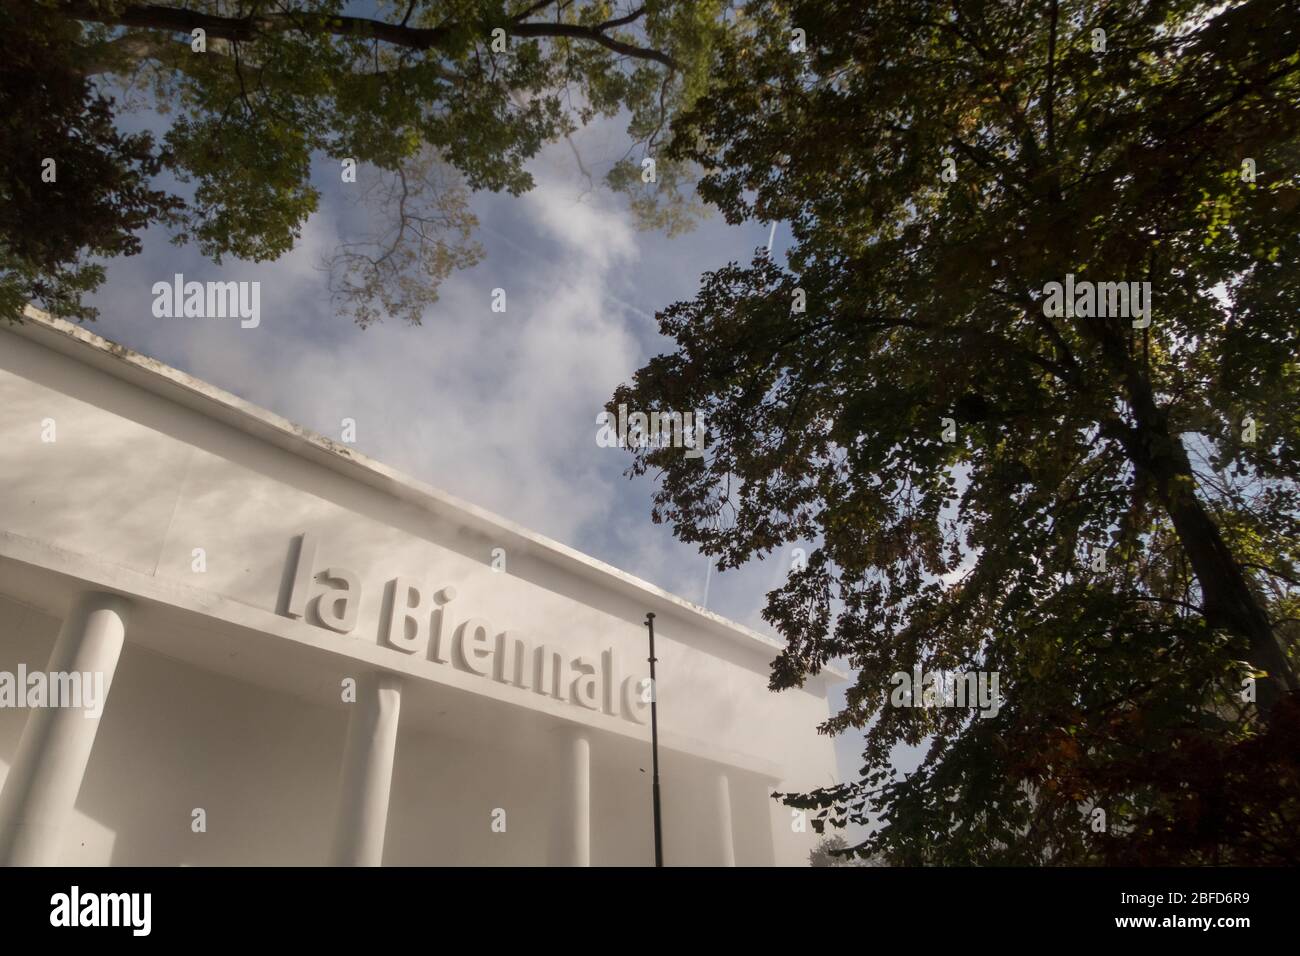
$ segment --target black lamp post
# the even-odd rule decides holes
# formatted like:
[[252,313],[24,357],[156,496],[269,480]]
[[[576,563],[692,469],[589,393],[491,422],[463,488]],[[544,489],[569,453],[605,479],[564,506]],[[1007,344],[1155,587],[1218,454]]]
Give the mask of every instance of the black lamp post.
[[654,648],[654,612],[648,612],[646,619],[649,635],[649,656],[651,688],[651,726],[652,730],[653,810],[655,867],[663,867],[661,814],[657,724],[657,687],[655,669],[656,658]]

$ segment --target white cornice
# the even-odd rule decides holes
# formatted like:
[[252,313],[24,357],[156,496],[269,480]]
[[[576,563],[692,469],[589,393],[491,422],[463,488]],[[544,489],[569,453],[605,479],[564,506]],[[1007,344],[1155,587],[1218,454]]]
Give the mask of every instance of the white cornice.
[[[167,400],[183,406],[335,472],[533,554],[540,555],[567,572],[642,601],[649,612],[673,611],[709,632],[765,654],[776,654],[783,644],[603,562],[424,483],[186,373],[92,333],[85,328],[27,306],[24,321],[16,325],[0,323],[0,327]],[[814,679],[834,683],[848,680],[848,675],[829,665]]]

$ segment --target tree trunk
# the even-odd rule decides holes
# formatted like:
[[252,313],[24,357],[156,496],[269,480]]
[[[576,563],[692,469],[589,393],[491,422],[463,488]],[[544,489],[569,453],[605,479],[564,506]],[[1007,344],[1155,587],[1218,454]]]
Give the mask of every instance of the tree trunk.
[[1148,468],[1155,480],[1160,499],[1167,511],[1201,588],[1206,622],[1246,637],[1249,642],[1247,660],[1258,670],[1267,671],[1268,677],[1257,682],[1257,705],[1265,714],[1286,694],[1297,689],[1296,677],[1264,609],[1240,565],[1224,541],[1219,529],[1196,494],[1186,451],[1177,439],[1165,438],[1174,449],[1172,453],[1156,453]]
[[[1257,681],[1257,706],[1266,715],[1284,695],[1296,691],[1300,685],[1264,608],[1239,562],[1226,544],[1217,525],[1196,494],[1196,484],[1187,451],[1180,439],[1169,434],[1167,415],[1157,405],[1149,383],[1132,362],[1120,362],[1137,428],[1125,431],[1123,442],[1132,462],[1154,480],[1159,499],[1168,514],[1202,591],[1202,611],[1207,622],[1248,639],[1247,662],[1268,676]],[[1118,358],[1113,338],[1105,342],[1112,359]]]
[[1202,590],[1202,612],[1208,624],[1246,638],[1248,645],[1246,660],[1257,670],[1268,674],[1256,684],[1256,704],[1266,717],[1276,703],[1300,685],[1260,599],[1252,589],[1246,573],[1223,539],[1219,528],[1196,493],[1196,483],[1187,451],[1180,438],[1170,434],[1167,412],[1158,405],[1146,372],[1133,358],[1120,327],[1090,320],[1082,328],[1099,344],[1106,364],[1118,375],[1136,423],[1132,428],[1112,420],[1102,426],[1120,440],[1136,468],[1151,478]]

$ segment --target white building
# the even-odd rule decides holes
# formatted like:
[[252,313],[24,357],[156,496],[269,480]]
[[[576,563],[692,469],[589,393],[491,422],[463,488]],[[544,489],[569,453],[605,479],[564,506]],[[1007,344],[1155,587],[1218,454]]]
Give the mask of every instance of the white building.
[[[653,862],[646,613],[655,613],[665,863],[669,864],[805,864],[816,835],[769,793],[827,786],[838,779],[831,740],[814,730],[828,715],[827,674],[779,695],[766,688],[777,643],[592,559],[452,498],[171,368],[66,323],[33,312],[22,325],[0,329],[0,863],[89,865],[540,864],[648,865]],[[86,675],[84,692],[94,698],[95,676],[102,673],[104,701],[59,708],[33,694],[37,674]]]

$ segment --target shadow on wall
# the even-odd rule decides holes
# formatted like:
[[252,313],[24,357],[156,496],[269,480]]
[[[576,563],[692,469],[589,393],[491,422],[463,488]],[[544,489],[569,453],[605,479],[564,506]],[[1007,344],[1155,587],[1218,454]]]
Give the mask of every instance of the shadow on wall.
[[115,563],[146,573],[152,573],[158,560],[158,546],[176,499],[122,491],[155,487],[160,473],[183,475],[191,449],[176,445],[161,446],[154,435],[139,427],[106,428],[86,416],[84,406],[61,394],[0,373],[0,442],[7,452],[0,456],[0,529],[83,552],[88,535],[94,535],[108,543],[103,552]]
[[[101,820],[119,822],[112,865],[320,865],[327,861],[346,718],[341,709],[326,708],[194,668],[128,645],[124,653],[77,804]],[[195,810],[203,810],[206,832],[195,832]]]
[[[66,865],[314,865],[326,862],[346,720],[344,713],[280,696],[245,683],[207,673],[127,643],[122,654],[73,815],[62,842],[60,861]],[[57,620],[28,611],[22,629],[7,626],[19,615],[14,604],[0,601],[0,622],[5,638],[0,643],[0,670],[16,671],[20,660],[30,669],[45,669],[58,629]],[[0,756],[11,765],[28,713],[24,709],[0,711]],[[206,833],[193,832],[193,809],[206,810]]]
[[[347,706],[323,707],[205,671],[127,643],[59,856],[64,865],[323,865],[329,860]],[[513,741],[472,741],[404,731],[399,735],[385,856],[387,865],[543,865],[551,862],[549,842],[556,824],[555,756],[541,746],[512,746]],[[591,789],[592,862],[597,865],[649,866],[653,860],[648,750],[620,738],[598,738],[593,749]],[[669,865],[717,865],[721,857],[715,766],[670,752],[663,763],[665,850]],[[0,599],[0,670],[45,668],[58,628],[58,620]],[[737,864],[771,865],[773,851],[765,786],[760,778],[733,771],[731,786]],[[12,764],[28,711],[0,709],[0,769]],[[195,832],[193,811],[204,810],[206,832]]]

